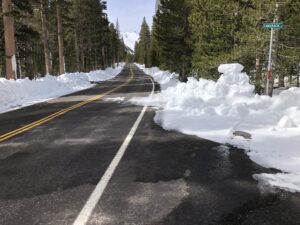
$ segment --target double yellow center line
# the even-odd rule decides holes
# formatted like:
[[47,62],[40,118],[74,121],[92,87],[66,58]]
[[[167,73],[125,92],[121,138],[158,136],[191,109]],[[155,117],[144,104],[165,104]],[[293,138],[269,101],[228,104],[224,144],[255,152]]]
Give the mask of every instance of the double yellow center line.
[[23,133],[43,124],[66,113],[76,109],[93,102],[101,99],[107,95],[117,90],[131,82],[134,76],[131,66],[130,67],[131,75],[129,79],[124,83],[104,93],[98,95],[89,99],[83,101],[79,103],[69,107],[61,110],[46,117],[17,129],[7,133],[0,136],[0,143],[11,138],[15,136]]

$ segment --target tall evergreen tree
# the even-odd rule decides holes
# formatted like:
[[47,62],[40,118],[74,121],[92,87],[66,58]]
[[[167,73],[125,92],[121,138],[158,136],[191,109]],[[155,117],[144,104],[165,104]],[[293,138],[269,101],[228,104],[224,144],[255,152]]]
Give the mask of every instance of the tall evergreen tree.
[[[32,78],[39,74],[44,74],[49,73],[56,74],[64,72],[64,64],[67,71],[87,71],[110,66],[113,62],[125,60],[126,58],[125,46],[116,29],[111,29],[105,12],[106,8],[106,2],[101,0],[12,0],[13,12],[10,14],[14,20],[16,47],[15,53],[16,57],[18,77],[26,76]],[[5,65],[4,44],[4,30],[3,15],[0,18],[0,54],[1,58],[0,69],[1,75],[4,74]]]
[[138,62],[139,56],[139,43],[137,40],[135,43],[134,50],[134,54],[135,52],[134,57],[134,61],[137,62]]
[[[294,84],[299,87],[300,65],[300,18],[299,14],[300,10],[300,1],[294,1],[290,0],[281,3],[282,11],[280,20],[284,22],[284,29],[280,31],[279,35],[278,44],[278,62],[280,62],[277,67],[278,74],[282,75],[280,78],[279,86],[284,86],[284,77],[289,77],[289,85]],[[296,76],[296,80],[292,79]]]
[[150,65],[149,54],[151,39],[150,31],[149,26],[146,21],[146,18],[144,17],[141,27],[139,39],[139,41],[136,47],[135,46],[136,60],[137,62],[145,65],[148,66]]
[[158,45],[161,49],[162,56],[163,56],[165,65],[170,69],[179,72],[181,81],[186,81],[187,75],[189,73],[191,66],[190,62],[192,53],[192,47],[190,41],[190,37],[191,33],[188,19],[190,14],[190,6],[189,1],[185,0],[161,0],[156,14],[154,18],[154,22],[156,27],[154,35]]
[[156,23],[154,22],[152,26],[151,39],[151,41],[149,53],[150,57],[149,55],[150,64],[152,67],[155,66],[161,66],[162,68],[162,62],[163,64],[161,49],[158,44],[156,37],[155,39],[156,27]]
[[193,39],[195,43],[195,51],[193,55],[193,66],[199,71],[199,75],[202,76],[213,74],[215,70],[220,63],[234,62],[238,61],[246,66],[246,70],[250,71],[256,65],[260,68],[268,47],[269,34],[262,27],[262,23],[270,20],[274,7],[274,0],[266,0],[262,1],[258,0],[242,1],[228,0],[214,0],[210,1],[206,0],[190,0],[193,8],[190,19],[193,35]]
[[223,0],[219,1],[215,0],[210,1],[206,0],[192,0],[191,2],[193,9],[190,18],[190,22],[193,34],[193,39],[195,43],[195,51],[193,55],[193,66],[198,69],[199,75],[204,76],[210,74],[212,69],[213,69],[221,63],[225,63],[228,59],[236,44],[236,41],[234,31],[235,30],[234,23],[234,10],[236,5],[234,0]]

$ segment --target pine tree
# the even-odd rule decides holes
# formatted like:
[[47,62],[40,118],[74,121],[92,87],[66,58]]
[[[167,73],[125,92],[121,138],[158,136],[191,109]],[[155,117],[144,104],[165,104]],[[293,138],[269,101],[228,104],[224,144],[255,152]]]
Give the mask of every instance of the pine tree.
[[[281,19],[284,23],[284,28],[280,31],[279,35],[278,44],[278,62],[280,62],[277,68],[277,72],[281,75],[280,79],[279,86],[284,86],[284,77],[289,77],[289,81],[290,85],[294,83],[299,87],[299,83],[300,55],[300,19],[299,15],[300,7],[300,1],[287,1],[282,3],[281,2],[282,11],[281,15]],[[293,77],[297,77],[296,82],[293,79]]]
[[275,4],[273,0],[267,0],[263,1],[257,0],[245,1],[223,0],[219,1],[215,0],[210,1],[204,0],[191,0],[193,8],[190,19],[193,35],[193,39],[195,43],[195,51],[193,57],[193,65],[199,72],[199,76],[209,76],[217,73],[216,69],[220,63],[239,62],[245,65],[246,72],[250,72],[256,65],[256,78],[260,78],[260,72],[268,47],[269,33],[261,27],[264,22],[269,21],[272,15]]
[[71,56],[68,60],[66,64],[72,65],[72,70],[76,70],[87,71],[101,67],[101,68],[112,65],[114,62],[118,61],[117,56],[120,60],[124,60],[124,50],[120,38],[118,37],[116,29],[110,25],[104,12],[106,9],[106,4],[104,1],[92,0],[76,0],[72,2],[69,14],[70,22],[66,31],[66,51],[71,52]]
[[[56,74],[64,72],[64,64],[67,71],[88,71],[109,66],[116,61],[121,61],[126,59],[125,45],[119,36],[117,29],[111,29],[105,12],[106,8],[106,2],[101,0],[13,0],[13,10],[10,14],[14,20],[15,34],[15,44],[16,66],[18,77],[22,77],[26,76],[32,78],[39,74],[44,74],[49,73]],[[4,52],[4,36],[0,36],[0,54],[1,58],[0,69],[1,74],[3,74],[5,57]],[[0,34],[4,33],[3,15],[0,18]],[[45,59],[45,63],[40,59]]]
[[235,28],[233,35],[235,36],[236,42],[235,48],[233,50],[228,59],[231,62],[238,62],[244,65],[247,73],[251,75],[251,79],[255,86],[255,92],[260,94],[262,91],[262,86],[264,81],[261,78],[261,74],[266,69],[269,47],[269,39],[270,41],[269,30],[263,29],[263,23],[268,22],[273,20],[273,15],[275,6],[275,2],[272,0],[266,0],[262,1],[258,0],[254,0],[247,2],[239,2],[237,6],[237,10],[235,13],[237,19],[234,26]]
[[[39,68],[43,68],[45,66],[40,59],[43,58],[42,53],[43,53],[42,48],[41,36],[36,25],[36,22],[34,18],[34,10],[36,6],[33,1],[27,0],[27,4],[25,0],[20,0],[14,4],[18,13],[15,13],[15,22],[17,50],[18,73],[20,78],[26,76],[31,79],[39,72],[44,74],[43,69],[39,70]],[[40,21],[40,15],[38,15],[38,21]],[[16,3],[22,3],[23,4],[16,4]]]
[[234,22],[231,14],[234,15],[234,1],[220,0],[222,1],[214,0],[210,1],[206,0],[193,0],[191,1],[193,8],[190,18],[190,22],[193,34],[193,39],[195,43],[195,51],[193,55],[193,66],[198,69],[200,76],[206,76],[221,63],[226,63],[231,52],[232,52],[235,45],[234,30]]
[[137,40],[135,43],[134,50],[134,54],[135,52],[134,57],[134,61],[137,62],[138,62],[139,56],[140,58],[139,53],[139,43]]
[[191,8],[187,0],[175,0],[171,1],[167,0],[162,0],[159,5],[158,10],[154,18],[154,22],[156,27],[155,31],[154,36],[157,41],[158,46],[161,50],[162,55],[163,59],[163,63],[170,69],[179,72],[181,81],[186,81],[188,72],[189,73],[191,66],[190,62],[192,53],[192,47],[190,41],[190,37],[191,33],[188,19],[190,14],[190,10]]
[[269,30],[263,29],[263,23],[268,22],[273,20],[272,16],[275,6],[275,2],[272,0],[267,0],[263,1],[257,0],[253,0],[252,3],[242,10],[240,18],[241,16],[242,27],[237,35],[240,40],[240,43],[238,47],[239,51],[238,57],[242,58],[241,63],[245,65],[249,72],[253,68],[255,68],[255,73],[252,79],[255,84],[256,89],[255,92],[260,94],[263,80],[262,81],[261,76],[262,72],[266,69],[267,61],[267,56],[269,48]]
[[161,50],[156,39],[154,34],[156,33],[156,23],[153,23],[152,27],[151,38],[150,50],[149,51],[150,57],[149,55],[150,65],[152,67],[159,67],[159,66],[163,68],[162,62],[163,63]]
[[141,27],[140,34],[138,45],[137,45],[135,50],[137,58],[136,59],[137,62],[141,64],[145,64],[146,66],[150,66],[149,53],[151,41],[151,37],[149,27],[146,21],[146,18],[144,17]]

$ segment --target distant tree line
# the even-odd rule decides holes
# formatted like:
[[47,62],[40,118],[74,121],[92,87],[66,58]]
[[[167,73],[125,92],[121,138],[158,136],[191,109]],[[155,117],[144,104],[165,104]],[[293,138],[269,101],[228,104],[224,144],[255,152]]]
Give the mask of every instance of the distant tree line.
[[263,22],[284,22],[284,29],[274,31],[273,60],[272,69],[273,73],[271,86],[276,76],[279,80],[279,86],[283,88],[285,78],[289,79],[289,83],[293,83],[293,78],[298,79],[296,83],[299,87],[300,59],[300,1],[290,0],[169,0],[161,0],[154,18],[151,34],[144,19],[140,35],[140,39],[136,46],[135,60],[148,66],[156,66],[178,72],[182,81],[186,81],[187,75],[214,79],[218,77],[217,66],[222,63],[238,62],[244,65],[246,71],[251,75],[252,81],[256,86],[257,93],[265,81],[268,61],[268,55],[271,31],[263,28]]
[[48,74],[61,74],[66,72],[81,71],[88,71],[108,67],[115,63],[126,59],[126,49],[118,29],[118,24],[115,25],[109,22],[105,12],[106,8],[106,1],[100,0],[2,0],[1,9],[2,14],[0,18],[0,72],[1,76],[6,74],[7,78],[20,78],[27,77],[32,78],[39,74],[43,75]]

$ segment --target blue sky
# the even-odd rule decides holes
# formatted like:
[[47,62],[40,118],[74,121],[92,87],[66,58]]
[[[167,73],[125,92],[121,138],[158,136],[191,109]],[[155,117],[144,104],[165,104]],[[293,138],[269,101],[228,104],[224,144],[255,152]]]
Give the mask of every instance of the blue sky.
[[155,6],[156,0],[107,0],[107,4],[108,8],[107,12],[110,22],[115,23],[118,17],[119,21],[120,27],[121,32],[131,32],[135,31],[139,32],[143,17],[145,16],[148,23],[151,29],[152,19],[155,12]]

